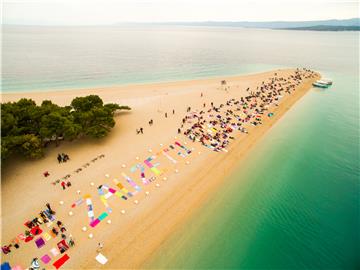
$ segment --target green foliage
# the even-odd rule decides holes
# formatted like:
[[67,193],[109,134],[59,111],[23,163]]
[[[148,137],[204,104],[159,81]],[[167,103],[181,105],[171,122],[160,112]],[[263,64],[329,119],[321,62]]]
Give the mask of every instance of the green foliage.
[[115,112],[121,110],[130,110],[130,107],[111,103],[104,105],[100,97],[96,95],[92,95],[84,97],[77,97],[72,101],[70,106],[61,107],[45,99],[39,107],[32,99],[22,99],[17,102],[11,102],[1,104],[1,150],[2,160],[6,159],[14,153],[18,153],[29,158],[38,158],[42,156],[45,145],[49,142],[54,141],[58,144],[60,139],[68,140],[72,140],[83,137],[100,138],[105,137],[115,125],[114,116]]
[[18,153],[26,157],[31,158],[40,158],[43,154],[43,149],[41,141],[38,137],[32,134],[25,134],[27,135],[11,136],[2,138],[1,145],[1,149],[2,159],[4,160],[14,153]]

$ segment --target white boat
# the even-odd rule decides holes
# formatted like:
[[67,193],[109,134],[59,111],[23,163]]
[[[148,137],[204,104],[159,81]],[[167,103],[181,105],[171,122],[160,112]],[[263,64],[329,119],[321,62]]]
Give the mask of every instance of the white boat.
[[326,78],[319,80],[317,82],[328,85],[332,85],[333,83],[334,82],[330,79],[324,79]]
[[323,88],[328,88],[330,85],[323,83],[319,82],[321,81],[317,81],[312,84],[312,85],[316,87]]

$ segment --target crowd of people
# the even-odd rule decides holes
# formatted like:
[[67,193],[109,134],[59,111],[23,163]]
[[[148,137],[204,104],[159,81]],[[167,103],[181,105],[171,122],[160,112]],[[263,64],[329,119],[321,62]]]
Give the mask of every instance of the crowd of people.
[[[40,211],[39,215],[24,223],[27,228],[24,233],[24,237],[20,239],[17,236],[10,244],[2,246],[2,250],[3,254],[7,254],[12,252],[12,248],[16,249],[20,248],[20,242],[29,242],[34,239],[35,236],[41,236],[43,232],[40,225],[48,224],[47,228],[52,225],[56,220],[56,225],[52,227],[50,231],[53,238],[60,236],[60,241],[56,245],[60,253],[64,253],[71,247],[75,246],[75,242],[73,237],[71,234],[67,235],[67,230],[64,225],[62,221],[56,219],[55,212],[51,207],[49,203],[46,204],[46,209]],[[29,269],[33,270],[40,269],[40,264],[39,259],[36,257],[31,260]]]
[[49,203],[46,204],[46,209],[40,211],[38,216],[33,217],[32,219],[25,222],[24,224],[28,229],[24,231],[24,233],[21,239],[19,239],[19,237],[14,238],[10,244],[2,246],[2,250],[4,254],[7,254],[11,252],[11,248],[13,247],[16,249],[20,248],[20,240],[26,242],[32,241],[33,237],[42,233],[42,231],[39,226],[43,224],[49,223],[55,220],[55,212],[51,207]]
[[198,141],[203,145],[215,151],[225,151],[231,140],[236,139],[231,135],[235,131],[239,131],[243,133],[248,133],[246,126],[250,124],[254,126],[261,125],[264,115],[271,117],[274,113],[269,111],[272,106],[278,106],[279,101],[284,95],[289,94],[295,91],[297,86],[305,79],[312,78],[317,75],[312,71],[307,69],[297,69],[293,74],[286,77],[282,77],[275,73],[274,76],[267,81],[263,81],[260,86],[253,90],[246,88],[247,95],[238,99],[232,98],[216,107],[212,101],[210,108],[206,109],[206,103],[203,104],[203,110],[199,111],[191,111],[191,107],[187,107],[187,114],[182,120],[181,127],[177,129],[178,134],[182,133],[194,142]]

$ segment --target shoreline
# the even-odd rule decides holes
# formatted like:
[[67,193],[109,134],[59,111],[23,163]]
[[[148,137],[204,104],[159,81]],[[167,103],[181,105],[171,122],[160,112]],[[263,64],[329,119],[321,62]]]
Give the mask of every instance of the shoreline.
[[276,69],[259,72],[246,73],[239,75],[230,75],[218,76],[204,77],[195,79],[171,80],[137,83],[131,83],[85,87],[60,89],[36,90],[27,91],[1,92],[2,102],[12,102],[24,97],[28,98],[32,98],[37,102],[41,101],[46,99],[48,95],[53,94],[57,97],[54,99],[80,96],[94,93],[96,91],[100,91],[99,95],[103,94],[107,95],[115,91],[119,91],[119,95],[121,90],[142,90],[146,88],[154,89],[155,88],[180,87],[184,87],[189,85],[205,83],[211,83],[218,82],[222,80],[227,80],[229,81],[248,78],[283,70],[293,70],[296,68],[282,68],[280,69]]
[[[67,215],[69,208],[56,206],[60,215],[71,230],[77,242],[77,247],[69,252],[72,259],[65,266],[71,268],[116,268],[120,265],[124,268],[141,268],[174,231],[193,215],[194,211],[203,205],[215,192],[246,156],[251,149],[286,112],[311,89],[313,78],[306,81],[292,94],[283,98],[278,106],[273,110],[275,114],[273,118],[265,118],[261,126],[249,128],[249,135],[240,134],[229,147],[227,153],[218,153],[208,150],[197,143],[192,143],[182,135],[178,138],[183,142],[187,142],[196,149],[186,160],[190,162],[190,166],[183,163],[176,166],[180,173],[170,174],[170,169],[165,173],[169,179],[165,181],[158,179],[159,187],[149,187],[150,195],[139,194],[135,197],[140,203],[135,206],[128,201],[125,205],[116,203],[112,200],[111,205],[115,213],[125,209],[128,214],[111,214],[112,225],[101,224],[94,230],[95,240],[88,240],[80,228],[86,222],[81,211],[76,213],[81,220],[75,220]],[[118,102],[135,107],[129,115],[120,116],[117,120],[117,126],[104,141],[93,146],[86,142],[80,142],[75,148],[73,143],[64,143],[57,150],[67,152],[74,148],[70,165],[65,164],[65,170],[84,161],[86,157],[96,151],[105,153],[105,161],[99,161],[100,170],[96,165],[79,176],[79,183],[75,182],[70,194],[55,190],[50,185],[38,188],[44,193],[53,191],[54,195],[48,194],[41,201],[37,200],[33,205],[38,208],[44,200],[64,199],[67,207],[77,196],[75,192],[76,188],[94,193],[94,190],[88,187],[89,179],[96,179],[97,184],[104,183],[104,173],[109,173],[111,178],[115,177],[120,178],[120,164],[132,164],[136,155],[143,157],[150,156],[146,148],[158,148],[159,143],[170,143],[175,139],[168,139],[176,134],[173,129],[181,115],[175,115],[174,119],[158,120],[164,112],[170,109],[169,105],[175,106],[177,112],[189,103],[199,106],[206,98],[207,102],[214,99],[218,103],[228,98],[245,94],[240,90],[248,86],[253,86],[270,76],[274,71],[264,73],[222,78],[230,82],[229,93],[219,90],[219,79],[199,80],[114,88],[98,93],[105,102]],[[8,171],[17,167],[13,164],[2,177],[10,178],[18,184],[25,184],[22,178],[32,172],[41,170],[45,165],[51,168],[51,173],[59,176],[65,172],[50,160],[50,155],[56,150],[52,148],[44,159],[26,164],[13,176]],[[38,103],[45,94],[54,94],[52,102],[66,104],[76,95],[91,93],[98,90],[92,89],[70,94],[69,92],[49,93],[26,93]],[[155,118],[155,124],[159,125],[154,132],[137,138],[132,129],[142,122],[147,123],[143,116]],[[110,260],[104,267],[96,263],[94,250],[98,240],[105,243],[102,253]],[[17,227],[21,226],[9,212],[13,210],[11,206],[4,214]],[[6,187],[4,202],[10,195],[13,187]],[[290,73],[294,70],[275,70],[283,76]],[[5,224],[4,228],[7,235],[14,230]],[[116,159],[118,149],[127,154]],[[6,95],[9,100],[23,94]],[[104,208],[99,202],[94,202],[96,209]],[[82,252],[82,258],[77,258],[76,254],[80,248]],[[200,92],[204,92],[206,97],[199,101]],[[136,145],[129,145],[129,142],[136,142]],[[170,126],[174,133],[168,131]],[[212,96],[209,101],[207,95]],[[25,213],[18,213],[20,217]],[[23,211],[29,210],[26,206]],[[125,127],[121,127],[123,121]]]
[[[143,86],[167,84],[167,83],[171,84],[183,82],[198,81],[216,80],[220,80],[223,78],[231,79],[232,78],[236,78],[240,76],[255,75],[261,73],[272,72],[274,69],[264,69],[264,70],[260,72],[256,71],[248,73],[249,72],[238,74],[226,74],[219,76],[219,75],[199,77],[197,78],[182,79],[176,80],[171,79],[167,80],[152,80],[140,82],[117,83],[103,84],[89,86],[85,86],[60,88],[47,88],[42,89],[34,88],[26,90],[22,90],[6,91],[2,92],[2,95],[8,95],[10,96],[15,95],[19,95],[31,93],[32,94],[51,93],[55,93],[71,91],[87,91],[93,89],[100,89],[107,90],[115,88],[120,88],[136,86],[136,87]],[[288,69],[296,69],[291,67],[282,67],[277,70]]]

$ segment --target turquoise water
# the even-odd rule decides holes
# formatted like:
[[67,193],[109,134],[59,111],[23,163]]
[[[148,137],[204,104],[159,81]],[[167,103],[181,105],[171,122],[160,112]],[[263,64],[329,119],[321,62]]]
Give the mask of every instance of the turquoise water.
[[262,71],[274,68],[303,66],[315,69],[334,80],[334,85],[327,90],[312,90],[285,115],[255,147],[217,194],[200,209],[158,250],[147,266],[153,268],[212,269],[359,269],[359,205],[359,40],[359,34],[355,32],[318,32],[255,30],[248,29],[181,27],[135,28],[103,27],[91,28],[69,28],[5,27],[3,35],[3,92],[69,88],[143,82],[188,79]]

